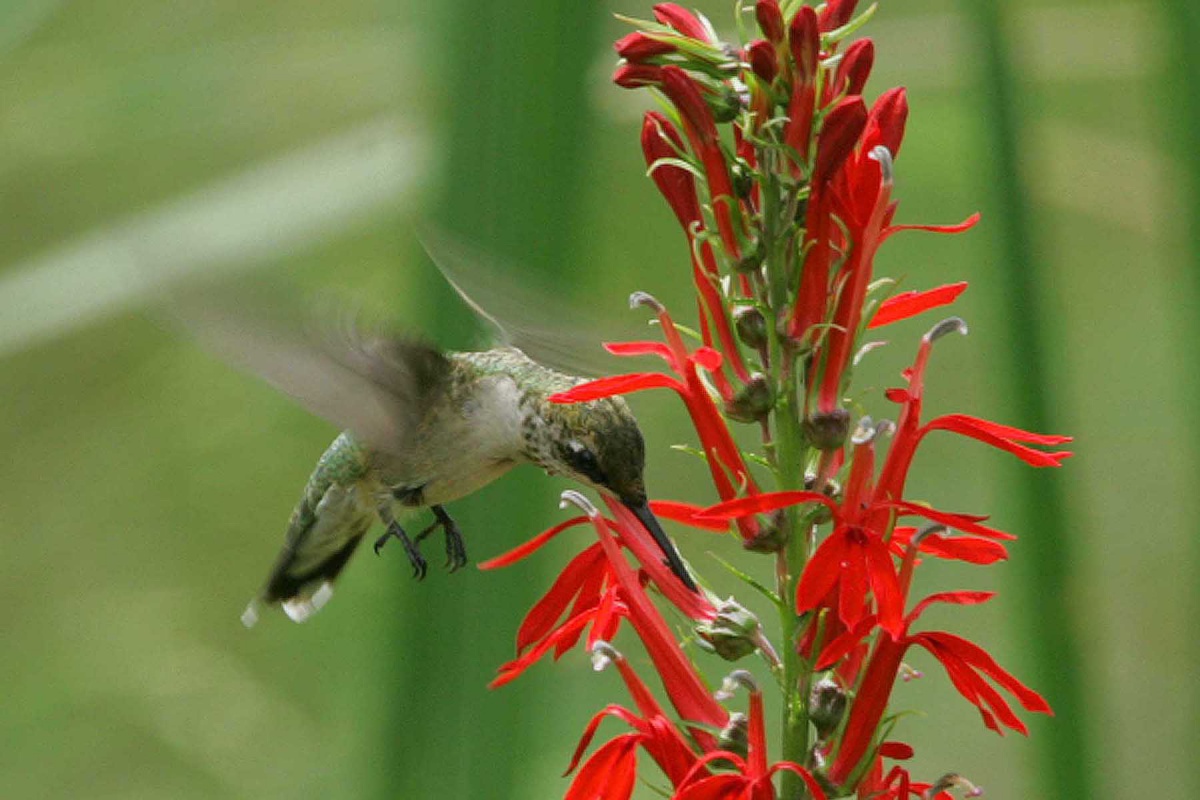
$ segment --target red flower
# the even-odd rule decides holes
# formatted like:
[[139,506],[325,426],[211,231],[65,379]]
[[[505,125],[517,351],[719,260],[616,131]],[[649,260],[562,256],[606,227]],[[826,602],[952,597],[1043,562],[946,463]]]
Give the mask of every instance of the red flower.
[[[677,377],[655,372],[636,373],[607,377],[584,383],[550,397],[551,402],[566,403],[582,402],[652,388],[669,388],[677,392],[683,400],[701,441],[718,494],[724,499],[732,499],[742,493],[757,494],[757,487],[720,413],[699,376],[697,367],[713,373],[723,361],[719,352],[706,347],[693,351],[688,350],[665,308],[647,295],[635,295],[636,302],[654,307],[667,342],[634,342],[604,345],[615,355],[656,355],[666,360]],[[738,522],[743,536],[748,541],[757,533],[757,525],[751,518]]]
[[635,732],[617,737],[596,750],[579,772],[568,791],[565,800],[627,800],[631,795],[637,768],[636,756],[637,748],[642,748],[653,758],[673,785],[678,785],[690,774],[698,759],[682,734],[667,717],[648,689],[625,659],[605,642],[600,642],[592,649],[599,668],[608,663],[615,663],[640,712],[640,716],[620,706],[610,705],[594,716],[583,733],[566,774],[574,772],[604,717],[610,716],[618,718],[633,728]]
[[[1001,725],[1026,734],[1027,729],[1002,696],[984,678],[989,678],[1014,696],[1022,707],[1031,712],[1052,714],[1050,707],[1042,697],[1002,668],[982,648],[960,637],[944,632],[909,633],[909,629],[927,607],[933,603],[975,604],[986,602],[993,594],[982,592],[947,592],[933,595],[922,600],[904,620],[903,635],[896,637],[881,632],[868,662],[857,694],[850,709],[843,735],[829,773],[829,779],[839,786],[850,778],[866,754],[881,721],[904,654],[910,646],[917,645],[926,649],[941,663],[958,692],[979,709],[986,727],[1003,734]],[[860,626],[829,645],[818,660],[817,669],[827,669],[848,649],[848,641],[860,639],[871,622],[868,617]]]
[[[768,767],[762,695],[748,672],[739,670],[731,675],[727,685],[731,682],[739,683],[750,690],[750,699],[748,721],[748,749],[745,757],[729,751],[712,751],[699,758],[691,772],[677,788],[674,800],[775,800],[776,794],[771,778],[780,771],[789,771],[799,775],[806,785],[813,800],[825,800],[826,795],[809,771],[803,767],[790,761],[780,761]],[[717,760],[732,763],[735,771],[706,775],[703,769]]]

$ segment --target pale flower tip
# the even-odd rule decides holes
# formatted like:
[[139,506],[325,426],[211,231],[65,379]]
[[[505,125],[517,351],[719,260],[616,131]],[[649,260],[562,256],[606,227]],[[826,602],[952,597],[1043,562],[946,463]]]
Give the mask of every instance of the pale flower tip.
[[948,791],[952,789],[965,789],[963,797],[978,797],[984,794],[982,787],[977,786],[964,777],[956,773],[948,773],[940,778],[926,792],[925,797],[936,797],[939,793]]
[[584,495],[574,489],[569,489],[562,492],[561,496],[560,507],[564,509],[569,505],[575,505],[585,512],[591,519],[596,517],[600,514],[595,507]]
[[968,335],[968,327],[966,322],[961,317],[950,317],[938,323],[925,335],[925,339],[931,343],[936,341],[946,335],[953,333],[964,335]]
[[738,686],[753,694],[759,691],[757,684],[753,676],[749,671],[740,669],[732,672],[724,678],[721,688],[713,696],[718,700],[723,701],[732,698]]
[[882,182],[886,185],[891,185],[894,181],[894,162],[892,153],[885,145],[877,145],[870,151],[870,157],[875,160],[880,164]]
[[594,671],[601,672],[622,658],[619,652],[607,642],[599,639],[592,647],[591,654],[591,658]]
[[654,297],[648,293],[643,291],[636,291],[631,294],[629,298],[629,304],[631,309],[636,309],[640,307],[646,307],[651,309],[654,313],[658,314],[665,311],[665,306]]

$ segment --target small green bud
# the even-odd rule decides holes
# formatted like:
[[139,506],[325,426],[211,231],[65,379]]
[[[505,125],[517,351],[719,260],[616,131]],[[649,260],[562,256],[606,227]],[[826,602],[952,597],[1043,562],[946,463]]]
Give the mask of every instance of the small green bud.
[[712,113],[715,122],[719,124],[735,121],[743,106],[741,98],[737,91],[721,83],[720,89],[714,92],[705,92],[704,98]]
[[838,408],[828,412],[818,412],[805,419],[802,424],[804,434],[810,443],[819,450],[827,452],[840,448],[844,443],[849,432],[850,414],[844,409]]
[[741,273],[750,273],[759,269],[763,264],[765,257],[765,248],[761,240],[760,238],[754,242],[754,246],[746,249],[745,253],[738,263],[734,265],[734,269]]
[[756,640],[761,626],[756,616],[736,602],[732,597],[718,605],[716,616],[713,620],[696,625],[695,631],[705,645],[724,659],[730,661],[736,661],[756,651],[758,647]]
[[738,422],[751,423],[760,421],[769,414],[774,405],[774,391],[766,376],[760,373],[756,373],[750,376],[750,380],[736,393],[732,399],[724,404],[724,412],[726,416]]
[[754,349],[760,349],[767,345],[767,331],[765,318],[757,307],[744,305],[735,307],[733,314],[736,331],[741,341],[748,346]]
[[845,691],[834,681],[826,677],[812,687],[809,698],[808,711],[810,720],[818,732],[819,738],[824,739],[834,732],[840,723],[846,709],[847,701]]
[[744,199],[749,198],[754,185],[753,171],[745,160],[738,158],[732,164],[730,169],[731,173],[733,188],[735,193],[739,198]]
[[743,548],[749,551],[758,553],[771,554],[782,552],[786,544],[786,540],[783,531],[783,510],[772,513],[769,523],[761,524],[757,533],[753,538],[743,542]]
[[729,721],[718,737],[719,748],[745,757],[748,752],[748,719],[746,715],[740,712],[732,712],[729,716]]

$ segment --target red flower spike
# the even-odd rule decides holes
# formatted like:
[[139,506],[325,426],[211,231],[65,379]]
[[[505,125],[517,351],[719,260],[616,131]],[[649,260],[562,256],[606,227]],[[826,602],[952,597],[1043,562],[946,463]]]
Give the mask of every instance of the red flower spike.
[[673,28],[680,33],[690,38],[710,43],[716,43],[710,27],[702,17],[674,3],[664,3],[653,6],[654,17],[661,23]]
[[778,0],[758,0],[755,6],[755,14],[760,29],[765,37],[772,43],[777,45],[783,41],[784,35],[784,21]]
[[879,307],[867,327],[873,329],[912,317],[931,309],[948,305],[954,302],[969,287],[966,281],[941,286],[925,291],[909,291],[898,294],[884,301]]
[[639,63],[655,57],[677,51],[676,46],[672,43],[642,32],[632,32],[614,43],[614,48],[620,57],[632,63]]
[[855,95],[861,95],[873,66],[875,51],[873,41],[867,37],[856,41],[847,49],[838,67],[834,85],[838,94]]

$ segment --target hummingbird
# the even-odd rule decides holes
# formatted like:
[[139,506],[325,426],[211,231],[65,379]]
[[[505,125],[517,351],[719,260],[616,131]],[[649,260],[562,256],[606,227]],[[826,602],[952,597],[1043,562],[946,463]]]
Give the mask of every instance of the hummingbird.
[[[377,521],[385,531],[372,542],[377,555],[392,539],[400,543],[417,579],[423,579],[429,567],[419,545],[439,528],[444,538],[446,562],[452,573],[468,563],[464,534],[444,506],[474,492],[521,464],[531,464],[615,497],[634,514],[661,549],[668,567],[692,591],[698,590],[682,560],[649,507],[644,481],[645,447],[639,425],[624,398],[614,397],[573,404],[554,404],[549,397],[586,381],[533,360],[517,347],[504,345],[478,351],[448,351],[415,337],[373,330],[353,321],[315,335],[297,335],[252,314],[202,304],[186,313],[186,324],[213,349],[275,385],[311,411],[345,428],[320,457],[289,519],[281,549],[260,592],[251,601],[241,619],[249,627],[257,621],[260,607],[279,605],[292,621],[303,622],[331,599],[334,582]],[[434,520],[413,535],[396,517],[427,508]],[[459,283],[446,276],[472,309],[496,325],[500,323],[466,295]]]

